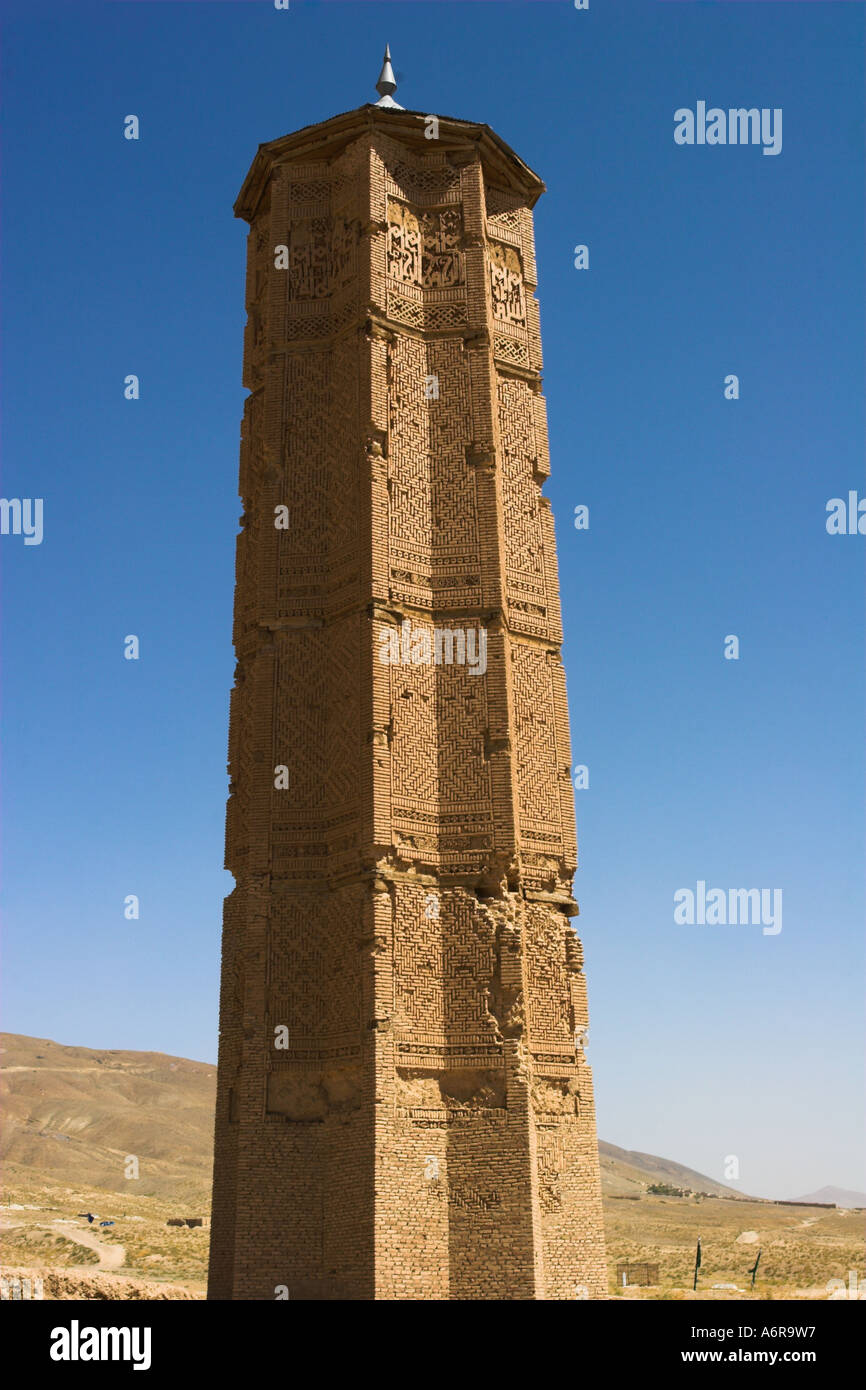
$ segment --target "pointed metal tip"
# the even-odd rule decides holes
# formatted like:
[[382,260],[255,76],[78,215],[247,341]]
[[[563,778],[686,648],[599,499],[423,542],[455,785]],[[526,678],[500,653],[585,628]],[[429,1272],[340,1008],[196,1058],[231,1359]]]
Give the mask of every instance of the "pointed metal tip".
[[382,69],[376,84],[376,89],[380,95],[380,101],[375,104],[379,106],[402,110],[401,106],[393,100],[393,94],[396,90],[397,84],[391,64],[390,47],[386,43]]

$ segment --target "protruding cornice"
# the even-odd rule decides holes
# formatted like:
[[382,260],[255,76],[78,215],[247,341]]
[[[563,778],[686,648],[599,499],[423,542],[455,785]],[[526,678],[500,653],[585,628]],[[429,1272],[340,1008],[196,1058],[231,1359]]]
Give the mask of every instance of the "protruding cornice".
[[386,134],[415,152],[456,151],[475,145],[492,183],[525,197],[531,208],[546,188],[538,175],[487,125],[438,116],[438,138],[434,143],[425,137],[425,128],[429,113],[382,108],[374,104],[367,104],[280,138],[260,145],[234,206],[235,216],[251,221],[273,170],[281,163],[327,161],[339,155],[346,146],[366,132]]

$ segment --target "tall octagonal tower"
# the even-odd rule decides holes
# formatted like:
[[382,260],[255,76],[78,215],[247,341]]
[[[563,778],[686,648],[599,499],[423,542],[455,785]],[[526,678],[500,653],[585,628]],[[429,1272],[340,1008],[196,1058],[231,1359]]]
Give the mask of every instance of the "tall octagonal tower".
[[531,214],[544,184],[488,126],[398,108],[389,62],[378,85],[384,99],[259,147],[234,210],[249,226],[240,487],[245,510],[238,539],[226,863],[237,884],[225,904],[210,1291],[211,1299],[566,1299],[604,1295],[606,1283],[592,1081],[580,1042],[588,1020],[581,946],[572,926],[576,843],[553,519],[542,490],[549,469]]

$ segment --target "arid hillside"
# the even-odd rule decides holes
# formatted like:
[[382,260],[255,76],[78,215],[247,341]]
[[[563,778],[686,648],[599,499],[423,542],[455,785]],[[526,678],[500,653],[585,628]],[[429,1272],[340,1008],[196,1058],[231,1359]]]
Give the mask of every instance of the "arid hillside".
[[[6,1184],[39,1179],[120,1192],[202,1200],[210,1196],[216,1067],[158,1053],[92,1050],[18,1035],[0,1034],[0,1106],[3,1116],[1,1151]],[[129,1159],[138,1160],[138,1179],[127,1176],[135,1170]]]

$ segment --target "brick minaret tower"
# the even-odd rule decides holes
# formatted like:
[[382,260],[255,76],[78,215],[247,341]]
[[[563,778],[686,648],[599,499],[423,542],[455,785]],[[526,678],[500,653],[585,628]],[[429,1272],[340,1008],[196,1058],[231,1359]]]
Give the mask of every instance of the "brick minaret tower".
[[581,947],[571,924],[576,847],[553,519],[542,489],[549,472],[531,210],[545,185],[488,126],[402,110],[387,61],[378,87],[383,99],[260,147],[234,209],[249,225],[240,491],[245,509],[238,541],[226,865],[236,878],[224,919],[210,1298],[518,1300],[596,1297],[607,1288],[591,1074],[581,1048],[588,1017]]

